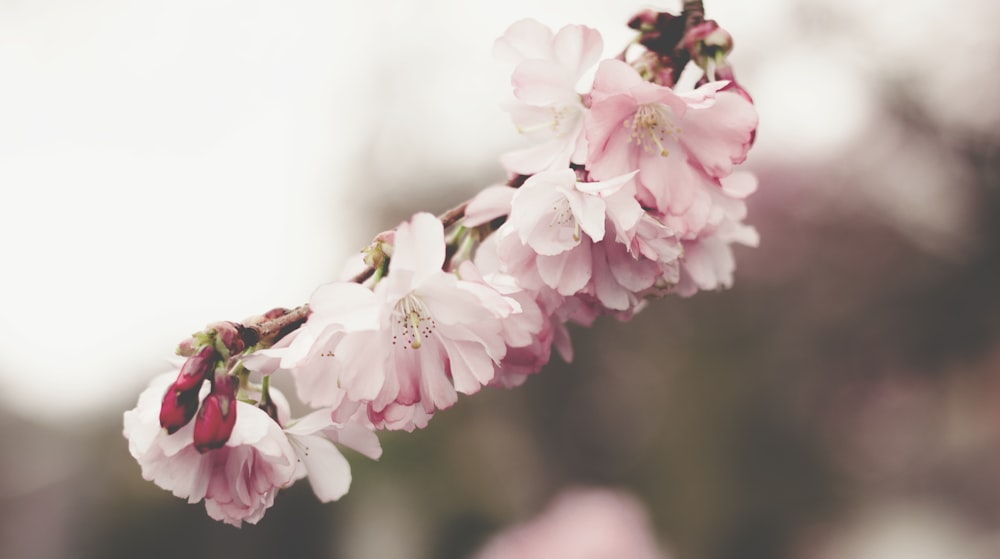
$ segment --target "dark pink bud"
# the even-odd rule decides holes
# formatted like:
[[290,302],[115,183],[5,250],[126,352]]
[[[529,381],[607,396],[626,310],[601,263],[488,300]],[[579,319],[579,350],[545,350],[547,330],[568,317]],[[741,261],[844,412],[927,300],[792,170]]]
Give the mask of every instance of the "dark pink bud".
[[654,28],[658,19],[659,14],[655,11],[651,9],[644,9],[632,17],[628,22],[628,26],[633,29],[642,31],[644,30],[648,31]]
[[225,321],[214,323],[209,326],[215,333],[216,339],[233,355],[241,353],[245,347],[244,342],[240,336],[240,332],[236,324],[232,322]]
[[161,427],[165,428],[169,434],[173,434],[190,421],[194,416],[198,408],[198,389],[184,391],[177,389],[175,382],[168,389],[163,398],[159,418]]
[[203,402],[195,420],[193,437],[195,448],[202,453],[224,446],[231,436],[236,420],[236,388],[239,383],[239,378],[232,376],[222,376],[214,380],[212,391]]
[[176,390],[187,392],[192,390],[196,393],[201,386],[202,382],[210,375],[218,360],[218,355],[214,348],[206,346],[200,349],[183,364],[175,381],[174,385]]

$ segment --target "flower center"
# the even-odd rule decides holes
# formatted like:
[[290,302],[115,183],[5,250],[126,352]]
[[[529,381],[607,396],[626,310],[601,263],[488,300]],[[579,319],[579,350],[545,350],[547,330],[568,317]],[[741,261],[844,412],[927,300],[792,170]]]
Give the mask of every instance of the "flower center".
[[393,333],[392,344],[402,343],[403,348],[419,349],[427,338],[431,336],[436,328],[436,324],[423,302],[412,293],[402,298],[395,306],[393,314]]
[[641,146],[646,153],[658,153],[663,157],[669,156],[669,151],[664,145],[669,141],[676,141],[682,129],[673,122],[668,108],[662,104],[652,103],[639,106],[631,120],[627,119],[623,122],[623,126],[630,131],[630,141],[634,142],[636,146]]
[[568,199],[562,196],[552,207],[552,216],[548,227],[555,227],[564,228],[571,226],[573,229],[572,237],[574,241],[580,241],[580,227],[573,213]]

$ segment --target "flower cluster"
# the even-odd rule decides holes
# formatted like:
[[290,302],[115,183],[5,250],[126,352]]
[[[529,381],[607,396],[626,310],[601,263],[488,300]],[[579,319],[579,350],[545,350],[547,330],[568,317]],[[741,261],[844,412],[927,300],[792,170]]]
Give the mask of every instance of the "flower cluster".
[[[717,72],[733,75],[724,59],[732,41],[713,21],[678,27],[672,15],[643,13],[633,20],[641,50],[602,60],[603,41],[596,30],[574,24],[555,32],[530,19],[513,24],[495,44],[496,56],[511,62],[514,101],[507,107],[517,128],[532,144],[500,158],[511,177],[507,184],[492,186],[442,218],[420,212],[394,230],[381,234],[363,253],[364,269],[352,278],[323,285],[313,293],[306,310],[273,312],[243,325],[217,323],[181,345],[187,360],[178,371],[156,379],[125,416],[125,434],[146,478],[193,503],[204,499],[209,516],[236,525],[259,520],[279,489],[307,476],[320,500],[336,500],[348,490],[351,472],[334,442],[376,459],[380,453],[376,431],[423,429],[434,414],[486,386],[516,386],[547,364],[553,348],[567,361],[572,358],[567,323],[589,325],[602,314],[628,320],[653,297],[675,292],[683,296],[732,284],[734,243],[757,244],[756,232],[744,223],[744,198],[757,188],[753,175],[734,171],[750,149],[758,120],[750,98],[733,80],[713,80]],[[315,410],[299,420],[291,420],[285,398],[269,384],[276,373],[292,377],[298,399]],[[684,60],[703,69],[704,77],[688,91],[673,88],[677,68]],[[280,328],[261,329],[268,321],[283,321]]]

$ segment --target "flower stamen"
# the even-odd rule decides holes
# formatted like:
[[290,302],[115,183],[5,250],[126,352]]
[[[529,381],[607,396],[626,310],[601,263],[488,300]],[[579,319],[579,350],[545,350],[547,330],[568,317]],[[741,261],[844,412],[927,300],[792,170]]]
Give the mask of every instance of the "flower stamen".
[[623,126],[631,131],[629,136],[636,146],[640,146],[648,153],[658,153],[664,157],[669,156],[669,150],[663,145],[670,141],[676,141],[682,129],[675,125],[665,106],[656,104],[646,104],[639,107],[631,120],[627,119],[623,121]]

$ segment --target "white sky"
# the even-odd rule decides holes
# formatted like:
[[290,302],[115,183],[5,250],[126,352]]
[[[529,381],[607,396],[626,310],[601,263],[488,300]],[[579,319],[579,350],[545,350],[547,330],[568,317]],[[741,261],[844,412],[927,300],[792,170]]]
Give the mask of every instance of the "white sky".
[[[467,176],[487,166],[518,138],[497,105],[507,94],[508,74],[490,58],[493,40],[514,20],[531,16],[553,27],[580,22],[602,30],[608,55],[632,36],[624,24],[630,14],[646,4],[595,0],[516,0],[470,3],[456,0],[382,1],[177,0],[165,3],[118,0],[41,0],[32,2],[0,1],[0,267],[0,403],[26,415],[52,421],[117,410],[167,362],[177,341],[213,320],[242,318],[275,306],[295,306],[334,274],[344,258],[361,247],[343,242],[377,234],[347,206],[348,189],[363,189],[371,172],[404,188],[409,177],[424,172]],[[736,36],[736,69],[758,99],[765,134],[760,157],[811,157],[854,139],[870,115],[870,94],[853,68],[826,49],[787,49],[780,31],[797,4],[789,1],[706,0],[708,11]],[[362,166],[362,156],[374,156],[375,169]],[[836,104],[838,111],[817,111],[815,107]]]

